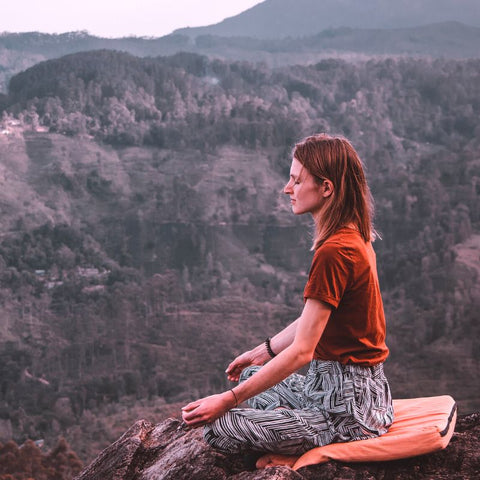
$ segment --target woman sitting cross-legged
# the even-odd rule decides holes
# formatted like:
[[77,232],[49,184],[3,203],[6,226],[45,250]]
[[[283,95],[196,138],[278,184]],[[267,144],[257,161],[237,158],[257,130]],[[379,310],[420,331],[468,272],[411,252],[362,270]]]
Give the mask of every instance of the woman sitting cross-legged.
[[[189,403],[181,410],[184,421],[188,427],[204,426],[204,437],[211,446],[225,452],[257,451],[299,455],[312,448],[332,443],[371,438],[385,433],[394,419],[390,389],[382,366],[389,352],[385,342],[385,321],[372,242],[375,236],[372,224],[372,201],[360,159],[352,145],[344,138],[320,134],[306,138],[294,147],[289,180],[283,191],[289,195],[293,214],[311,213],[315,224],[314,255],[304,293],[304,307],[300,317],[272,338],[235,358],[226,370],[229,380],[240,382],[233,389]],[[305,377],[294,372],[309,363],[309,370]],[[247,401],[250,408],[238,408],[239,403]]]

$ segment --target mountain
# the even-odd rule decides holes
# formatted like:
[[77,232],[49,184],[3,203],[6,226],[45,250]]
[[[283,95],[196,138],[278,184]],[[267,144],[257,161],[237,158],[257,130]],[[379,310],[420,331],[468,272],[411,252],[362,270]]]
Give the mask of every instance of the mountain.
[[294,38],[318,34],[323,30],[341,27],[368,29],[386,29],[415,27],[423,25],[448,21],[462,22],[468,25],[480,27],[480,3],[475,0],[408,0],[400,2],[393,0],[267,0],[233,17],[228,18],[217,24],[203,27],[177,29],[174,33],[196,37],[203,35],[213,35],[229,37],[239,36],[261,38],[281,38],[290,37]]
[[478,58],[480,50],[480,4],[475,0],[431,0],[399,2],[391,0],[365,0],[361,2],[354,0],[267,0],[238,15],[211,26],[180,29],[169,35],[159,38],[132,37],[113,39],[95,37],[84,31],[50,35],[37,32],[0,34],[0,92],[7,92],[9,79],[17,73],[39,62],[77,52],[106,49],[123,51],[138,56],[170,55],[180,52],[190,52],[207,55],[213,58],[262,62],[270,66],[314,63],[324,58],[337,57],[348,59],[382,55],[400,55],[454,58]]
[[477,58],[480,54],[480,28],[451,21],[419,27],[387,29],[330,28],[314,35],[280,39],[265,39],[246,37],[225,37],[209,34],[201,35],[193,39],[185,35],[171,35],[156,39],[138,38],[106,39],[92,36],[84,32],[55,35],[36,33],[10,34],[0,34],[0,92],[6,92],[9,80],[15,74],[42,61],[77,52],[108,49],[121,51],[144,57],[149,56],[170,55],[181,52],[192,52],[206,55],[213,58],[262,62],[271,67],[276,66],[299,64],[311,64],[330,57],[343,58],[350,60],[387,55],[444,58]]
[[475,0],[431,0],[400,2],[380,0],[365,0],[361,2],[354,0],[267,0],[242,13],[211,26],[179,29],[172,34],[159,38],[146,38],[132,37],[116,39],[97,38],[84,31],[50,35],[37,32],[0,34],[0,92],[6,92],[9,80],[13,75],[41,61],[76,52],[105,49],[124,51],[139,56],[169,55],[187,51],[224,59],[263,62],[270,66],[313,63],[327,57],[355,58],[359,56],[392,55],[404,55],[458,58],[478,58],[480,50],[480,4]]
[[195,38],[193,47],[187,49],[218,57],[256,62],[263,61],[269,65],[302,64],[314,63],[324,58],[333,57],[350,59],[380,56],[423,56],[445,58],[475,58],[479,56],[480,48],[480,29],[453,21],[416,27],[384,29],[362,29],[343,27],[328,29],[314,35],[295,38],[271,39],[261,39],[246,37],[225,37],[213,35],[202,35]]
[[172,54],[182,50],[188,49],[189,37],[176,35],[152,39],[148,38],[131,37],[118,39],[112,39],[96,37],[84,32],[72,32],[60,34],[45,34],[37,32],[21,33],[5,33],[0,33],[0,91],[6,91],[9,79],[16,73],[42,61],[77,52],[106,49],[125,51],[138,56],[152,56]]
[[168,57],[141,58],[125,53],[104,50],[74,54],[41,63],[13,77],[0,114],[0,387],[0,442],[13,437],[19,443],[29,436],[53,445],[55,437],[62,433],[83,459],[90,458],[145,410],[159,418],[188,400],[226,387],[224,368],[232,357],[286,325],[301,309],[303,288],[310,259],[310,219],[293,216],[281,191],[288,174],[292,146],[297,139],[316,131],[340,132],[350,138],[364,160],[377,208],[376,225],[383,238],[375,243],[388,323],[389,358],[386,368],[396,398],[450,393],[464,413],[478,409],[479,327],[478,253],[480,249],[480,177],[479,60],[381,58],[352,62],[329,58],[308,66],[286,66],[278,69],[184,53]]

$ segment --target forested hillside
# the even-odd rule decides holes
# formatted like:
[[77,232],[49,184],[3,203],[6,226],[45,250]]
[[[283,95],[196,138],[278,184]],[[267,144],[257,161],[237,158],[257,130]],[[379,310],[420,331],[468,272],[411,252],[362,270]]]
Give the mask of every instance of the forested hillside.
[[60,34],[26,33],[0,33],[0,92],[6,92],[11,77],[39,62],[79,52],[106,49],[122,51],[142,57],[174,54],[180,52],[190,52],[230,61],[241,61],[260,62],[271,67],[286,65],[311,64],[326,58],[341,57],[353,61],[371,56],[410,56],[440,58],[478,58],[480,54],[480,26],[452,21],[453,16],[444,22],[403,28],[387,29],[345,26],[334,28],[329,23],[325,29],[319,26],[308,34],[291,23],[295,31],[291,36],[276,29],[276,39],[248,37],[248,29],[235,37],[227,31],[222,34],[213,30],[191,37],[187,34],[176,33],[159,38],[128,37],[115,39],[96,37],[85,32],[73,32]]
[[376,203],[377,227],[383,238],[375,243],[387,314],[391,354],[387,367],[395,397],[452,394],[464,413],[480,408],[478,393],[480,291],[478,287],[480,243],[479,217],[480,165],[480,60],[385,59],[351,63],[330,58],[313,65],[273,69],[241,62],[228,62],[191,54],[143,59],[119,52],[103,51],[74,54],[37,65],[11,79],[9,94],[0,99],[3,111],[0,139],[0,202],[2,225],[0,244],[1,351],[0,433],[20,440],[62,434],[85,459],[134,419],[128,417],[146,408],[153,417],[173,412],[175,404],[225,387],[224,367],[234,355],[282,327],[300,311],[302,290],[310,260],[309,219],[294,217],[280,191],[287,176],[293,142],[312,132],[325,131],[347,135],[363,157]]

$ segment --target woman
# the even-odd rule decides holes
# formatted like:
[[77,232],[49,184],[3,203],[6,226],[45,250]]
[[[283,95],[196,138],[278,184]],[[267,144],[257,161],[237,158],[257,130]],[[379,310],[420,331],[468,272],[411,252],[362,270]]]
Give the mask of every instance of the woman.
[[[300,317],[275,336],[233,360],[226,371],[229,380],[241,382],[231,390],[192,402],[183,408],[183,419],[188,427],[205,426],[204,435],[210,445],[225,452],[258,451],[298,455],[314,447],[341,441],[350,441],[378,436],[386,432],[393,419],[393,411],[389,386],[383,372],[383,363],[389,353],[385,341],[385,321],[372,242],[375,235],[372,224],[372,201],[360,159],[351,144],[344,138],[319,134],[306,138],[295,146],[289,180],[283,191],[290,196],[292,211],[298,215],[310,212],[315,222],[314,254],[308,280],[304,292],[304,307]],[[310,362],[310,367],[305,377],[293,372]],[[250,408],[237,408],[240,403],[248,400]]]

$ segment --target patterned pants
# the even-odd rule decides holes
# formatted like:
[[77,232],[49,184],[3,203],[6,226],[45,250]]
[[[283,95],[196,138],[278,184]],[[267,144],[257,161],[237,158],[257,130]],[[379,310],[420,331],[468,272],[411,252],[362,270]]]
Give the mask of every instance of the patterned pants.
[[[332,443],[364,439],[378,436],[386,432],[393,420],[393,410],[390,389],[381,364],[373,367],[362,367],[354,365],[343,365],[334,361],[321,361],[313,360],[306,376],[293,374],[280,383],[247,401],[250,408],[235,408],[204,428],[204,438],[213,447],[224,452],[236,453],[249,450],[290,454],[301,454],[312,448]],[[244,381],[262,367],[248,367],[241,373],[240,382]]]

